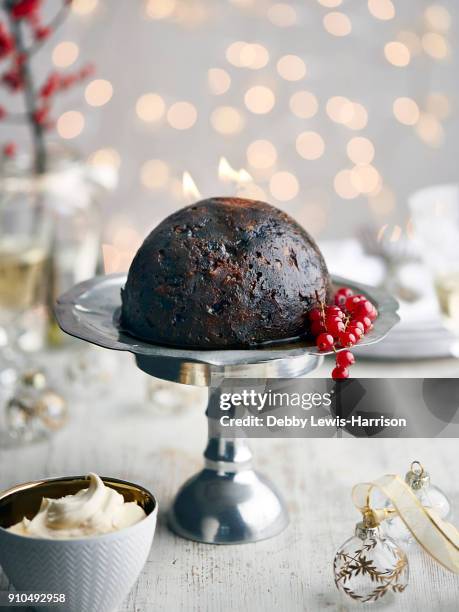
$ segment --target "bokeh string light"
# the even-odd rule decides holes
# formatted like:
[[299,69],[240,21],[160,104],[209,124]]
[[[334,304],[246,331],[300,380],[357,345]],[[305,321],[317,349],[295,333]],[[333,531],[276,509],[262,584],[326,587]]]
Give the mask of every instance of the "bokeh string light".
[[316,115],[319,107],[317,97],[311,92],[302,90],[295,93],[290,97],[289,104],[292,113],[298,117],[304,119],[309,119]]
[[271,23],[279,27],[284,28],[291,27],[297,23],[297,14],[295,9],[292,5],[285,3],[276,3],[271,6],[268,10],[267,14],[269,19]]
[[136,103],[136,111],[138,118],[147,123],[152,123],[160,121],[165,114],[166,106],[164,100],[159,94],[153,93],[147,93],[141,96],[140,96]]
[[85,89],[85,97],[86,101],[89,105],[94,107],[103,106],[109,102],[113,95],[113,86],[108,80],[100,79],[95,79],[88,84]]
[[71,41],[63,41],[58,44],[54,47],[52,54],[52,60],[55,66],[61,68],[66,68],[70,66],[78,59],[79,53],[79,46],[75,42]]
[[72,0],[71,8],[77,15],[84,16],[89,15],[94,12],[98,5],[98,0]]
[[60,137],[67,140],[75,138],[81,134],[85,125],[85,119],[83,115],[80,111],[66,111],[58,118],[56,128]]
[[325,15],[323,19],[323,24],[326,31],[330,34],[337,37],[341,37],[346,36],[350,34],[352,30],[352,25],[351,21],[347,15],[341,12],[333,11]]

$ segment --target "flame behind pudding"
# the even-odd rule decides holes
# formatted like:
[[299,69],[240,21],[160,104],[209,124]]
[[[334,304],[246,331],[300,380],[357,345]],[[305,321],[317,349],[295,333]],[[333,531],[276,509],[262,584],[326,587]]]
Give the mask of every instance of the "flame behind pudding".
[[324,259],[315,242],[304,229],[285,213],[263,202],[237,198],[210,198],[182,209],[168,217],[149,234],[133,259],[122,295],[121,326],[127,332],[150,343],[197,349],[248,348],[269,342],[280,341],[306,334],[309,329],[305,314],[316,302],[316,292],[320,300],[326,301],[330,290],[330,279]]

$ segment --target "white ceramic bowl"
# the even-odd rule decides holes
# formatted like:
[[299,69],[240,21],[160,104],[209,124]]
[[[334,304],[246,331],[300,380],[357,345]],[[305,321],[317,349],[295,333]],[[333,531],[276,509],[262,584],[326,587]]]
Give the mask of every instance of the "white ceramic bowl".
[[[147,515],[145,519],[134,525],[113,533],[76,539],[56,540],[26,537],[9,532],[6,528],[26,517],[31,518],[36,514],[43,497],[56,498],[75,493],[89,484],[87,478],[82,476],[41,481],[19,485],[0,494],[0,565],[17,591],[64,594],[66,599],[63,606],[50,605],[49,610],[65,610],[71,612],[112,612],[120,606],[137,579],[147,559],[154,536],[158,507],[154,496],[144,488],[134,484],[110,478],[102,478],[105,484],[112,487],[124,496],[126,501],[135,501],[143,507]],[[39,610],[47,609],[40,605]]]

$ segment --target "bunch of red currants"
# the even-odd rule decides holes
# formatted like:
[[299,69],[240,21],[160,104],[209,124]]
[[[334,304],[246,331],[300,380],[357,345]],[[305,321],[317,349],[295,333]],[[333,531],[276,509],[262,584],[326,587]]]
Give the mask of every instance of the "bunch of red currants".
[[357,344],[366,333],[372,329],[374,320],[379,316],[377,310],[364,294],[354,294],[350,288],[344,287],[337,290],[334,296],[334,305],[327,305],[322,302],[308,312],[311,332],[315,339],[316,345],[321,352],[335,351],[336,355],[336,365],[332,372],[332,379],[345,379],[349,377],[349,367],[355,363],[355,358],[351,351],[341,349],[348,349]]

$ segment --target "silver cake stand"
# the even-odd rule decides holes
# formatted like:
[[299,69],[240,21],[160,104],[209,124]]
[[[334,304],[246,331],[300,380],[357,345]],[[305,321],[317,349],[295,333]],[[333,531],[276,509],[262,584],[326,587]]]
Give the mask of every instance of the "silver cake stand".
[[[121,304],[120,291],[126,280],[126,275],[116,274],[91,279],[77,285],[59,298],[56,307],[57,320],[64,331],[73,336],[106,348],[134,353],[138,367],[151,376],[185,384],[209,387],[209,400],[207,412],[209,437],[204,454],[204,468],[182,485],[176,496],[169,514],[169,525],[174,532],[187,539],[214,544],[229,544],[253,542],[272,537],[282,531],[288,525],[288,515],[284,501],[268,479],[253,469],[251,452],[246,439],[223,437],[213,414],[214,403],[218,397],[220,387],[225,383],[225,392],[231,392],[231,378],[282,378],[301,377],[315,370],[324,358],[314,347],[304,341],[252,350],[191,350],[153,345],[136,339],[120,331],[117,323]],[[373,329],[358,346],[379,342],[398,321],[397,302],[384,291],[333,277],[336,286],[349,286],[357,292],[366,294],[378,308],[379,316]]]

